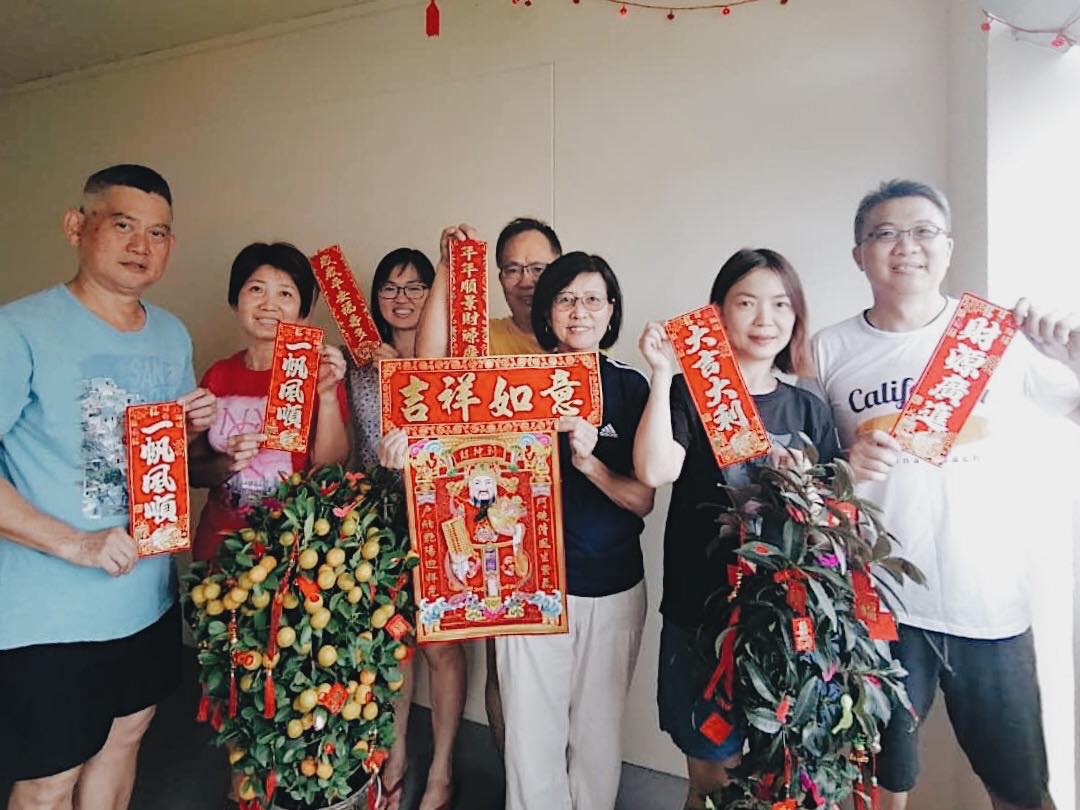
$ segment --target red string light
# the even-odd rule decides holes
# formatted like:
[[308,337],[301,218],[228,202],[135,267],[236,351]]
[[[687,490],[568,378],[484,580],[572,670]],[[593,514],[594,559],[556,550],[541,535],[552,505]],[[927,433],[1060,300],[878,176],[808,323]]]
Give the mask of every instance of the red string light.
[[1001,24],[1016,32],[1033,35],[1054,35],[1050,43],[1052,47],[1060,49],[1065,47],[1077,45],[1078,41],[1069,33],[1069,29],[1080,21],[1080,14],[1067,21],[1060,29],[1054,28],[1035,29],[1018,26],[1002,18],[988,12],[984,12],[985,18],[979,28],[984,32],[991,32],[994,21]]

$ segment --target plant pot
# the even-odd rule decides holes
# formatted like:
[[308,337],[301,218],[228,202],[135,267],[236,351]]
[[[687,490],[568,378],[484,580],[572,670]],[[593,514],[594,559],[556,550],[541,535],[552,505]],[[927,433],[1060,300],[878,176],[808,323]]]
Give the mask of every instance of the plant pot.
[[305,805],[294,802],[286,796],[278,794],[269,810],[367,810],[367,799],[369,789],[376,789],[375,780],[369,779],[349,797],[329,805]]

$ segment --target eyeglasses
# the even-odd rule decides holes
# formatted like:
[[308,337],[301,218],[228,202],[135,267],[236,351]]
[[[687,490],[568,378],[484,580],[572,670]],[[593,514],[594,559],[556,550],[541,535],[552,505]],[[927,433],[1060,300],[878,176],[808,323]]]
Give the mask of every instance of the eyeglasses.
[[579,301],[583,304],[586,310],[593,312],[599,312],[612,302],[608,299],[594,294],[589,294],[580,297],[569,293],[561,293],[553,299],[553,308],[559,311],[572,311],[576,306]]
[[403,286],[388,282],[382,285],[378,290],[378,296],[384,299],[391,300],[396,298],[400,292],[404,292],[406,296],[409,300],[416,301],[422,299],[428,290],[429,286],[421,283],[411,283]]
[[519,280],[526,274],[532,276],[534,280],[540,276],[548,265],[544,263],[536,263],[525,265],[510,263],[500,268],[501,274],[508,279],[513,280]]
[[891,226],[885,226],[874,229],[864,238],[862,242],[891,243],[897,242],[908,234],[917,242],[928,242],[943,234],[948,235],[946,230],[935,225],[922,224],[906,229],[901,229]]

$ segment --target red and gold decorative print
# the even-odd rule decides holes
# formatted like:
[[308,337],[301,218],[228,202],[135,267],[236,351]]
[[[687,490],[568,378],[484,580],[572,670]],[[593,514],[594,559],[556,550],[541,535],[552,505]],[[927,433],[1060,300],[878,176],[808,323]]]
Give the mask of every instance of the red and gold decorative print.
[[746,387],[715,307],[710,305],[666,321],[665,328],[684,373],[695,407],[701,419],[720,468],[765,455],[769,448],[769,438],[752,398]]
[[961,298],[953,317],[891,431],[903,448],[912,455],[938,466],[944,465],[952,446],[983,392],[1007,347],[1016,333],[1016,325],[1011,312],[966,292]]
[[400,426],[411,436],[492,435],[505,432],[554,430],[560,416],[581,416],[596,426],[600,424],[602,405],[598,353],[523,355],[491,357],[381,360],[379,369],[382,407],[382,429],[384,434]]
[[190,546],[190,525],[186,426],[183,406],[174,402],[127,406],[125,414],[125,426],[127,443],[130,534],[137,543],[139,557],[187,550]]
[[895,617],[882,605],[880,596],[874,586],[870,574],[861,570],[851,570],[851,578],[854,595],[854,609],[857,617],[867,628],[869,637],[874,640],[897,641],[899,636]]
[[268,437],[263,447],[302,453],[307,449],[315,399],[323,332],[321,328],[279,322],[276,335],[271,374],[271,380],[263,431]]
[[468,358],[488,356],[489,350],[486,243],[478,240],[451,240],[450,245],[449,287],[450,329],[449,354],[454,357],[464,357]]
[[417,638],[421,642],[506,635],[567,633],[565,560],[563,546],[557,435],[543,432],[501,433],[490,437],[465,436],[423,437],[410,441],[405,479],[412,541],[421,563],[413,570],[417,607]]
[[381,345],[382,341],[366,300],[359,289],[354,276],[340,246],[334,245],[317,252],[309,260],[320,288],[350,354],[358,365],[364,365],[370,361],[375,350]]

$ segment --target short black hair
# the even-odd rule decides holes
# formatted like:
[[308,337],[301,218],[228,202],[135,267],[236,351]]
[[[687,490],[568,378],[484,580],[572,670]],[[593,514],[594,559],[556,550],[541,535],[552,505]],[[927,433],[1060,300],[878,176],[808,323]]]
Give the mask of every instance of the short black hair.
[[610,348],[618,340],[623,316],[623,300],[620,285],[610,266],[602,257],[575,250],[558,258],[550,264],[537,280],[533,295],[531,318],[534,333],[540,345],[549,352],[557,347],[558,341],[550,326],[550,313],[556,296],[568,287],[577,276],[587,273],[599,273],[605,282],[608,301],[613,304],[613,310],[607,331],[599,343],[601,349]]
[[495,255],[496,265],[501,269],[503,252],[508,241],[518,235],[530,231],[536,231],[541,233],[547,240],[553,252],[558,256],[562,255],[562,246],[553,228],[546,223],[534,218],[522,217],[513,220],[503,228],[497,239]]
[[301,301],[300,312],[301,317],[308,317],[318,295],[318,287],[308,259],[299,249],[290,243],[278,242],[271,244],[257,242],[248,245],[240,251],[234,260],[230,271],[228,295],[228,302],[231,307],[236,308],[240,291],[251,276],[259,267],[266,265],[273,267],[287,274],[294,282],[299,292]]
[[866,219],[874,207],[890,200],[908,197],[921,197],[932,203],[944,217],[946,231],[951,230],[951,210],[945,194],[939,189],[927,183],[906,179],[894,179],[881,182],[876,189],[865,194],[858,205],[854,221],[855,245],[861,244],[864,238],[863,231]]
[[384,342],[390,343],[393,338],[393,330],[382,314],[378,299],[378,291],[388,280],[393,271],[399,267],[411,266],[415,268],[421,282],[430,287],[434,282],[435,271],[431,261],[422,251],[414,248],[401,247],[387,253],[377,265],[372,281],[370,307],[372,317]]
[[161,196],[172,206],[172,197],[169,185],[159,173],[145,166],[134,164],[117,164],[91,174],[84,183],[83,194],[98,194],[116,186],[124,186],[138,189],[144,192]]

